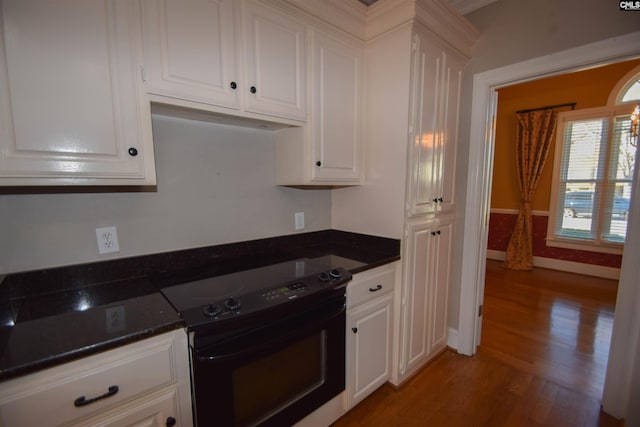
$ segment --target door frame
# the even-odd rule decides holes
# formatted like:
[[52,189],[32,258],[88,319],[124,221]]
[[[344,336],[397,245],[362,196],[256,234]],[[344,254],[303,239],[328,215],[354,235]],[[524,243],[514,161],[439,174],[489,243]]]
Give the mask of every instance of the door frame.
[[[478,309],[483,300],[487,247],[495,130],[495,114],[497,107],[497,89],[515,84],[640,57],[640,32],[635,32],[620,36],[483,72],[474,74],[471,107],[471,118],[469,136],[469,157],[463,237],[459,322],[457,341],[459,354],[474,355],[479,344],[482,319]],[[624,287],[635,287],[635,280],[625,282],[624,277],[632,277],[628,270],[635,269],[632,262],[622,264],[619,290]],[[640,245],[640,235],[628,235],[626,245]],[[618,324],[623,322],[614,322],[614,336]],[[607,375],[612,374],[610,365]],[[640,318],[638,318],[638,331],[640,327]],[[627,315],[622,309],[621,316]],[[607,411],[615,415],[616,411]],[[637,199],[633,205],[640,203]]]

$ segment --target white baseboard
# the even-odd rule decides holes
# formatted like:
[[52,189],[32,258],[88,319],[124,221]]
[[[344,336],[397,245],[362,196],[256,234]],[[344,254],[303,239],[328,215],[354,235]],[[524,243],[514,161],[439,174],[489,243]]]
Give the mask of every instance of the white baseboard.
[[[533,256],[533,266],[538,267],[545,268],[568,272],[604,278],[616,280],[619,280],[620,274],[620,269],[618,268],[560,260],[551,258],[539,257]],[[493,260],[504,261],[506,257],[505,251],[487,250],[487,258]]]
[[502,251],[487,249],[486,255],[487,259],[495,260],[500,261],[504,261],[506,257],[506,252]]
[[448,330],[448,336],[447,343],[448,347],[453,348],[451,349],[457,350],[458,348],[458,330],[450,327]]

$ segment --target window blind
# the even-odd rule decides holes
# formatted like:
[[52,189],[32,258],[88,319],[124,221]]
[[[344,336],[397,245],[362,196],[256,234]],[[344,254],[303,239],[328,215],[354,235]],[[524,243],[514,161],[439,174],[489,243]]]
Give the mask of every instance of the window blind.
[[565,121],[563,127],[561,157],[560,161],[558,199],[556,205],[554,235],[561,238],[578,239],[585,242],[596,243],[624,243],[626,232],[632,181],[636,150],[630,143],[629,134],[629,115],[612,117],[602,117]]

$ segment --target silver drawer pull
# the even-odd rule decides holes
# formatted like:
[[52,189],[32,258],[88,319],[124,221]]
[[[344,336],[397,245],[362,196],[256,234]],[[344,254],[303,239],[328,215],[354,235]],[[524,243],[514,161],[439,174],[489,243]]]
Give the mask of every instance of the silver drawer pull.
[[107,393],[93,398],[87,399],[84,395],[74,400],[74,406],[81,407],[90,404],[99,400],[104,399],[110,397],[114,395],[119,391],[119,387],[117,385],[109,386]]
[[374,288],[369,288],[370,293],[371,292],[375,292],[381,290],[383,286],[379,284],[380,285],[378,285]]

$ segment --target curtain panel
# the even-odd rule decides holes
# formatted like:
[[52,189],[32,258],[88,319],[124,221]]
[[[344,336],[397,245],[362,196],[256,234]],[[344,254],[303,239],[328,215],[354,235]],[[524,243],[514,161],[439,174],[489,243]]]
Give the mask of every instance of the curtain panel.
[[541,175],[555,134],[557,119],[557,113],[549,109],[517,114],[518,122],[516,146],[516,160],[518,180],[521,200],[517,221],[506,251],[505,266],[510,269],[521,270],[533,270],[533,239],[531,202]]

